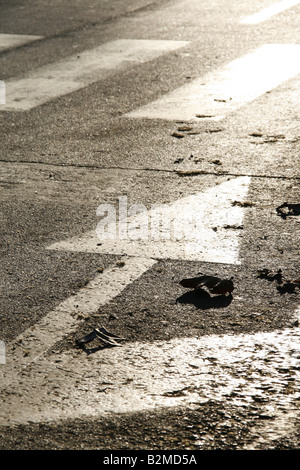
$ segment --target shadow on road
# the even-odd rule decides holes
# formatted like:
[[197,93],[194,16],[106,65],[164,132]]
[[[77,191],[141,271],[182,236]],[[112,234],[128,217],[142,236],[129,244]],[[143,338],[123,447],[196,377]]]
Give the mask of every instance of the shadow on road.
[[176,303],[187,304],[193,304],[197,308],[205,310],[205,309],[216,308],[220,308],[228,306],[231,302],[233,298],[231,294],[227,296],[226,295],[210,296],[209,293],[202,289],[198,289],[196,290],[187,292],[182,295],[176,299]]

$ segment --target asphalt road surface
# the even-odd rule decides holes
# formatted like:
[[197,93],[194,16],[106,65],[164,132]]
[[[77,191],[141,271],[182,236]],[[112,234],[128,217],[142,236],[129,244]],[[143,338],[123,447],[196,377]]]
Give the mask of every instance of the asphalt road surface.
[[[208,450],[296,450],[300,444],[299,371],[300,346],[299,265],[299,179],[300,1],[181,0],[6,1],[0,0],[0,189],[1,193],[0,426],[0,448],[4,450],[96,450],[192,452]],[[204,282],[196,291],[180,281],[201,276]],[[234,289],[222,289],[224,281],[231,278]]]

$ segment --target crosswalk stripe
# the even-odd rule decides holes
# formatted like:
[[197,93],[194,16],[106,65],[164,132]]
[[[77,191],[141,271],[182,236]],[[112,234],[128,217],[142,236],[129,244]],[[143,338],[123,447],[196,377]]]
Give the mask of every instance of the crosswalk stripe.
[[257,98],[266,92],[278,86],[285,81],[300,73],[300,44],[267,44],[240,58],[234,60],[224,67],[177,89],[146,105],[125,115],[126,117],[174,120],[198,121],[203,119],[218,120],[224,118],[227,114],[235,111],[247,103]]
[[31,35],[8,34],[7,34],[1,33],[0,36],[0,52],[19,46],[38,40],[43,38],[43,36]]
[[73,92],[109,76],[114,71],[151,60],[167,52],[175,50],[188,44],[186,41],[151,40],[141,40],[121,39],[106,43],[98,47],[83,52],[38,69],[19,79],[13,79],[6,81],[6,106],[0,106],[0,110],[29,110],[57,97]]
[[243,24],[257,24],[267,20],[276,15],[282,12],[299,4],[300,2],[299,0],[283,0],[279,2],[258,12],[243,19],[240,23]]

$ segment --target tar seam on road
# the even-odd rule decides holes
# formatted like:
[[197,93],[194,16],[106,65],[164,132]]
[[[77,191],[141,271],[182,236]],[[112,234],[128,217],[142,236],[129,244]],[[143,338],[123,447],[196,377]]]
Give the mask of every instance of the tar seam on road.
[[174,170],[155,168],[136,167],[108,166],[91,165],[77,164],[62,164],[58,163],[54,164],[49,162],[38,161],[32,162],[33,161],[19,160],[17,161],[0,159],[0,163],[16,164],[41,165],[46,165],[55,168],[55,167],[62,168],[81,168],[95,170],[93,169],[104,170],[114,170],[133,171],[158,172],[174,174],[181,176],[213,175],[218,176],[225,176],[242,177],[247,176],[253,178],[263,178],[285,180],[296,180],[300,179],[300,176],[271,175],[267,175],[244,173],[217,172],[201,170],[186,170],[187,173],[189,172],[190,174],[184,174],[185,169],[180,173],[181,170]]

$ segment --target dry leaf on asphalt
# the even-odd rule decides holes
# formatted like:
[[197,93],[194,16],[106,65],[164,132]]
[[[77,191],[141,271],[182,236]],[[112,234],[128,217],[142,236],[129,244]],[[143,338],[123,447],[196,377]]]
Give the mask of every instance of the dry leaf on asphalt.
[[222,279],[218,277],[207,275],[202,275],[202,276],[190,278],[183,279],[180,281],[180,285],[187,288],[200,289],[204,287],[208,289],[210,293],[215,294],[222,295],[226,295],[231,293],[234,289],[233,278],[227,279]]

